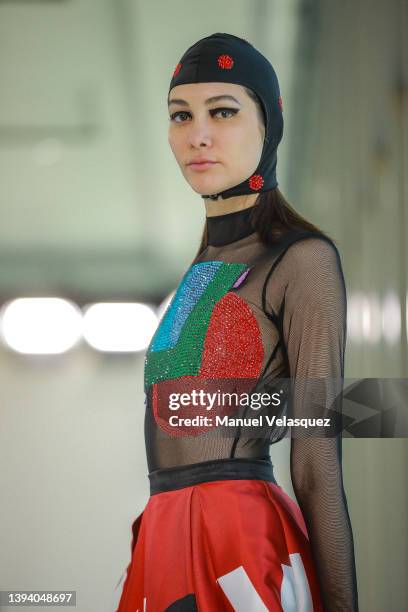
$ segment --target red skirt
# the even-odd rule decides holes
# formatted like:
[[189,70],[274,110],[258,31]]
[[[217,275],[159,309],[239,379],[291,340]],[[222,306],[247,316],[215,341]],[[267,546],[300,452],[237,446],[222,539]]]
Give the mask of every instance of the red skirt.
[[[217,465],[216,475],[201,482],[179,487],[175,478],[173,489],[152,493],[143,511],[132,524],[131,560],[125,572],[123,586],[117,612],[216,612],[220,611],[259,612],[319,612],[323,610],[316,571],[313,562],[306,527],[299,507],[274,480],[257,479],[253,473],[247,478],[229,474],[228,479],[221,479],[224,468],[230,464],[227,459],[195,465]],[[166,472],[166,477],[182,474],[180,481],[183,486],[189,477],[184,468],[159,471]],[[233,459],[235,465],[241,460]]]

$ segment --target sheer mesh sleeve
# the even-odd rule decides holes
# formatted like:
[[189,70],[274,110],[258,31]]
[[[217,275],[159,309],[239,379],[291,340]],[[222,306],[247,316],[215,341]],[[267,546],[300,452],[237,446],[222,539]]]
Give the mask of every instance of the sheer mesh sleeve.
[[[282,262],[288,275],[285,297],[283,330],[291,378],[304,380],[307,384],[295,384],[295,392],[292,399],[292,417],[305,418],[315,413],[316,403],[324,402],[323,410],[333,404],[335,397],[342,388],[344,372],[344,354],[346,334],[346,293],[340,257],[334,244],[325,239],[313,237],[298,242],[289,248]],[[292,436],[290,459],[291,476],[294,490],[305,521],[320,583],[325,612],[358,611],[358,601],[353,536],[343,484],[341,434],[328,437]],[[316,391],[317,387],[307,381],[323,380],[325,392]]]

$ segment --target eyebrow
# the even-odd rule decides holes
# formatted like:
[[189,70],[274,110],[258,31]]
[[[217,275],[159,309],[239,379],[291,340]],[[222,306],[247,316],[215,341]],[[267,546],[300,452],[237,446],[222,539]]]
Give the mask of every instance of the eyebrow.
[[[234,96],[230,95],[217,95],[219,96],[215,96],[208,98],[205,102],[205,104],[208,105],[212,103],[217,102],[223,99],[227,99],[236,102],[240,107],[241,105],[239,102]],[[170,99],[172,100],[168,100],[168,107],[172,104],[178,104],[182,106],[189,106],[188,102],[182,99]]]

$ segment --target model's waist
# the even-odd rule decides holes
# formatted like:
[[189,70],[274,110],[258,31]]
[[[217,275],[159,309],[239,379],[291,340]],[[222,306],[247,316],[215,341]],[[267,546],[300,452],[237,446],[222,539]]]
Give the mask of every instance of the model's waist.
[[238,480],[236,479],[263,480],[277,484],[273,472],[273,467],[270,458],[249,459],[245,458],[228,458],[211,460],[192,464],[154,470],[148,474],[150,485],[150,495],[182,488],[205,482],[209,482],[219,480]]

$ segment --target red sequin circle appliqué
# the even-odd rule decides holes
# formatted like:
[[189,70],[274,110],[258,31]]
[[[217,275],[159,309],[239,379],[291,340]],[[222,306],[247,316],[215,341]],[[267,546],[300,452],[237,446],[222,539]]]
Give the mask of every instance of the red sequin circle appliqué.
[[279,107],[282,112],[283,109],[283,105],[282,98],[283,97],[279,96],[278,101]]
[[234,66],[234,61],[231,56],[224,54],[222,55],[221,55],[217,58],[218,66],[223,69],[230,69]]
[[261,332],[256,318],[250,306],[239,296],[233,292],[227,292],[214,306],[205,339],[200,372],[200,376],[210,378],[225,378],[231,380],[238,378],[256,378],[260,376],[264,354]]
[[258,190],[261,189],[264,183],[264,180],[262,176],[258,174],[259,175],[252,175],[249,180],[249,187],[254,190]]
[[176,66],[173,73],[173,77],[178,76],[176,75],[180,72],[181,66],[182,65],[180,61]]

